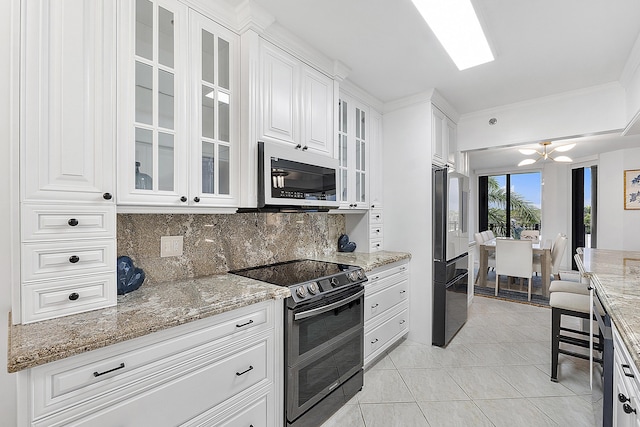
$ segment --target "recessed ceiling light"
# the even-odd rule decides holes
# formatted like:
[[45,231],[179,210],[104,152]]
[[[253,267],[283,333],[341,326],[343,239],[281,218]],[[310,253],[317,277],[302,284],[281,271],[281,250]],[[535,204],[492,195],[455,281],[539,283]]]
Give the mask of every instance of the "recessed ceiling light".
[[412,0],[416,7],[458,68],[462,70],[492,61],[494,57],[470,0]]

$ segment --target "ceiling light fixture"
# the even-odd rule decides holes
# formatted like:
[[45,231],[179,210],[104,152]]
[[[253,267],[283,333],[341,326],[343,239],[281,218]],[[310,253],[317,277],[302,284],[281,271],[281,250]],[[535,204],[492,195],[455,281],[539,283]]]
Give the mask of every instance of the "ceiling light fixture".
[[529,155],[538,154],[540,158],[534,159],[530,159],[532,158],[522,160],[517,166],[522,166],[529,165],[535,163],[540,160],[545,160],[549,159],[553,160],[557,162],[570,162],[573,160],[567,156],[561,156],[551,157],[551,154],[555,152],[565,152],[570,150],[575,147],[575,143],[570,144],[557,147],[548,151],[548,146],[551,145],[551,141],[546,141],[539,144],[543,146],[542,152],[534,149],[519,149],[519,152],[525,155]]
[[411,0],[458,68],[462,70],[492,61],[494,57],[470,0]]

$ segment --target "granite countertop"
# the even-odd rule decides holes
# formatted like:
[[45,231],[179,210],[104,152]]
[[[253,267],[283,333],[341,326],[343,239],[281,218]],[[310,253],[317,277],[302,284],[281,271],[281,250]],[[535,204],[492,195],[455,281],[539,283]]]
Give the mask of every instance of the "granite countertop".
[[347,252],[337,252],[333,254],[314,257],[315,260],[355,265],[359,266],[365,270],[365,272],[369,272],[377,268],[403,260],[410,260],[412,256],[408,253],[387,251],[380,251],[373,253]]
[[7,372],[15,372],[149,334],[158,331],[270,299],[283,299],[290,296],[289,289],[230,274],[222,274],[162,283],[144,284],[137,290],[128,294],[120,295],[116,306],[24,325],[11,325],[10,313]]
[[[15,372],[149,334],[158,331],[270,299],[284,299],[290,295],[289,289],[231,274],[222,274],[204,277],[159,283],[145,284],[135,291],[118,297],[117,306],[24,325],[12,325],[10,316],[7,372]],[[358,265],[366,271],[411,258],[409,253],[383,251],[375,253],[338,253],[314,258],[324,261]]]
[[640,304],[640,252],[593,249],[585,248],[581,266],[587,274],[591,276],[592,282],[605,309],[609,314],[636,365],[640,370],[640,312],[638,308]]

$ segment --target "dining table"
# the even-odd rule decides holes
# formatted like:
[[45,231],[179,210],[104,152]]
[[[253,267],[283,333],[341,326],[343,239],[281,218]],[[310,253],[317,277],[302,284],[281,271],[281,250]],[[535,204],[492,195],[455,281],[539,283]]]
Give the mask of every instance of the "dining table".
[[[532,240],[533,255],[540,255],[541,265],[542,289],[542,294],[545,298],[549,296],[549,291],[551,271],[551,249],[552,243],[550,239],[543,240],[541,239],[537,241]],[[504,237],[498,237],[481,243],[479,249],[480,260],[479,258],[478,285],[487,287],[488,258],[491,253],[495,253],[497,239],[504,239]],[[530,261],[533,263],[533,259]]]

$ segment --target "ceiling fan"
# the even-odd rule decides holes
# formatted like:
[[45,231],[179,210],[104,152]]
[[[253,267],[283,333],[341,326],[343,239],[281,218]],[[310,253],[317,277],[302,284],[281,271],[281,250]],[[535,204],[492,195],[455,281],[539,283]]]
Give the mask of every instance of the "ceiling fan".
[[551,154],[555,152],[565,152],[570,150],[575,147],[575,143],[570,144],[557,147],[548,151],[548,146],[551,145],[551,141],[544,141],[539,144],[543,146],[542,151],[540,151],[533,149],[519,149],[520,153],[525,155],[529,155],[538,154],[539,158],[535,159],[530,158],[522,160],[517,166],[523,166],[532,164],[540,160],[545,160],[549,159],[553,160],[557,162],[571,162],[572,160],[570,157],[562,155],[561,156],[551,157]]

